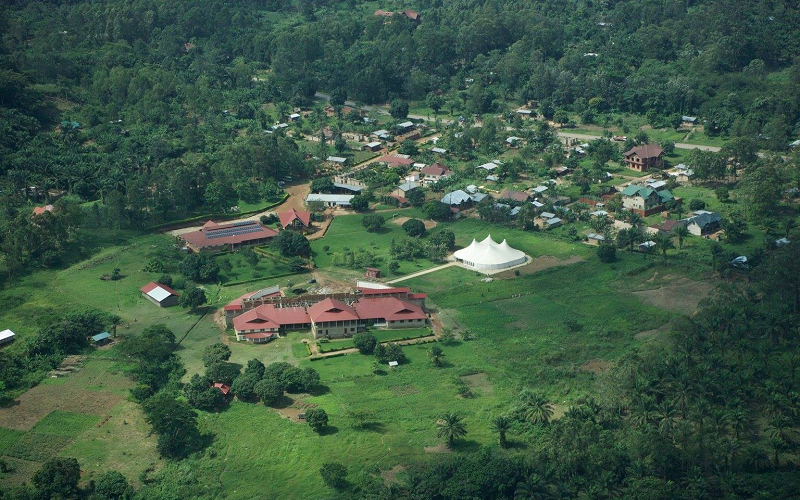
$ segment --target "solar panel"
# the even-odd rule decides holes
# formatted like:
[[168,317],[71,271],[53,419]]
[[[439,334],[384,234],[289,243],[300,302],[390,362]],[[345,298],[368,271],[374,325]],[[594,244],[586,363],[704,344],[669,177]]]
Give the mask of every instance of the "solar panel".
[[211,231],[207,233],[207,239],[214,239],[232,236],[235,236],[263,231],[263,227],[255,225],[257,226],[252,227],[249,225],[245,227],[228,228],[223,230],[219,230]]

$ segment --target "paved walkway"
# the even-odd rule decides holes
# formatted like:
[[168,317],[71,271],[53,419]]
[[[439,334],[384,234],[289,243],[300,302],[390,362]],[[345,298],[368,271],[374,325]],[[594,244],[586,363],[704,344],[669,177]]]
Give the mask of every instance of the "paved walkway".
[[413,278],[437,271],[456,265],[456,262],[447,262],[449,263],[439,266],[423,270],[400,277],[386,282],[388,284],[393,284]]

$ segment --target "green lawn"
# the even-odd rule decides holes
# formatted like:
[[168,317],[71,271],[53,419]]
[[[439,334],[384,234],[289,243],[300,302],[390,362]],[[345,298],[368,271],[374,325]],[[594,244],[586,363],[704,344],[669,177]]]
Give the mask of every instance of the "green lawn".
[[[425,326],[425,328],[405,329],[374,329],[370,330],[380,343],[411,339],[428,336],[432,334],[431,330]],[[354,347],[353,338],[332,340],[329,342],[317,342],[321,352],[328,352],[346,349]]]

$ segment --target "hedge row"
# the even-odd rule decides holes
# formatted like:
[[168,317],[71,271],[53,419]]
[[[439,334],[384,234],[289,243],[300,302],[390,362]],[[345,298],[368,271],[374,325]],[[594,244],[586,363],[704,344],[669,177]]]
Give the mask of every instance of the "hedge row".
[[288,193],[284,193],[283,199],[258,209],[245,212],[214,214],[206,214],[175,221],[172,221],[148,227],[144,230],[151,231],[165,229],[171,227],[198,221],[212,219],[219,219],[223,220],[228,219],[238,218],[255,214],[275,207],[283,203],[288,199],[289,195]]

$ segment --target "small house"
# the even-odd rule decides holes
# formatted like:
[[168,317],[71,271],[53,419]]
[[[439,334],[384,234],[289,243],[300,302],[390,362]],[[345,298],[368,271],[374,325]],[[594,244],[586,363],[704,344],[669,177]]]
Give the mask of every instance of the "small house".
[[225,384],[217,382],[212,385],[213,389],[218,389],[223,396],[226,397],[230,394],[231,387]]
[[498,168],[500,166],[493,162],[489,162],[478,166],[477,168],[480,169],[487,170],[485,171],[491,172]]
[[376,152],[382,149],[382,143],[379,141],[372,141],[362,146],[362,150],[367,151]]
[[533,115],[533,111],[528,109],[522,108],[516,110],[516,114],[520,116],[524,119],[528,119],[532,117]]
[[418,188],[418,184],[411,182],[406,182],[399,185],[392,193],[392,195],[399,196],[407,199],[407,194],[413,190]]
[[336,165],[341,166],[345,166],[348,162],[348,158],[342,157],[333,156],[329,156],[326,158],[326,162]]
[[696,236],[706,236],[718,231],[720,227],[722,219],[719,214],[712,212],[701,211],[703,212],[689,219],[689,221],[686,227],[690,233]]
[[434,147],[430,149],[430,151],[437,154],[444,155],[447,153],[447,150],[443,148],[435,147]]
[[414,127],[414,123],[410,121],[407,121],[397,124],[397,128],[404,133],[411,131]]
[[42,215],[46,212],[53,212],[54,208],[54,206],[50,204],[46,204],[48,205],[34,207],[33,212],[32,210],[32,215],[39,216],[37,215]]
[[519,137],[513,136],[511,136],[506,139],[506,146],[509,148],[513,148],[511,149],[518,148],[521,144],[523,139]]
[[0,333],[0,345],[7,344],[13,342],[15,338],[15,333],[9,329],[6,329],[1,332]]
[[527,193],[520,191],[508,190],[502,191],[501,198],[506,199],[522,203],[528,202],[531,196]]
[[414,164],[414,160],[404,155],[384,155],[376,161],[391,167],[406,167],[410,166]]
[[278,216],[282,229],[299,229],[301,230],[310,227],[311,223],[311,213],[307,211],[298,211],[293,208],[286,212],[279,212]]
[[368,278],[372,279],[381,278],[381,273],[380,269],[369,267],[368,266],[365,270],[365,277]]
[[110,334],[107,332],[104,332],[91,336],[91,340],[94,345],[99,346],[104,345],[110,342],[111,338]]
[[650,240],[639,244],[638,247],[639,250],[645,252],[650,252],[657,245],[654,241]]
[[587,236],[587,243],[591,245],[598,246],[605,243],[606,239],[604,235],[596,233],[589,233]]
[[420,171],[424,184],[432,184],[442,179],[449,177],[452,173],[452,171],[442,164],[437,162],[422,169]]

